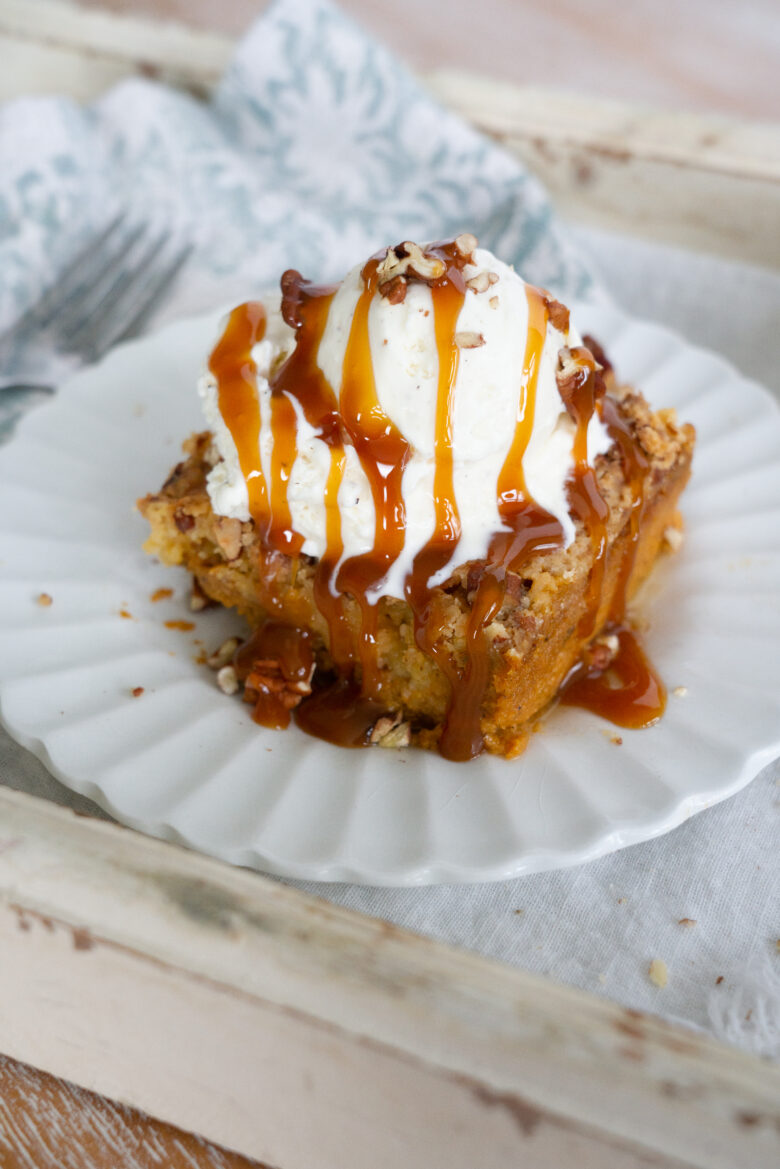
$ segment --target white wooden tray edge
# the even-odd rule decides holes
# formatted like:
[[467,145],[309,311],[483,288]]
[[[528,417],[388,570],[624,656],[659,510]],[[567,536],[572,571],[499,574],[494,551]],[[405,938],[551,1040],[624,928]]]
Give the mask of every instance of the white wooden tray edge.
[[14,792],[0,789],[0,1050],[282,1169],[382,1169],[401,1164],[410,1169],[506,1169],[506,1165],[609,1167],[775,1165],[780,1119],[780,1070],[684,1029],[346,911],[273,881]]
[[[561,212],[572,220],[771,267],[780,267],[780,125],[682,112],[665,112],[548,89],[516,86],[460,71],[438,70],[424,79],[437,98],[520,156],[545,182]],[[79,100],[91,99],[122,78],[136,74],[155,77],[203,94],[217,81],[230,57],[233,42],[225,36],[165,21],[152,21],[122,16],[57,0],[2,0],[0,7],[0,100],[32,92],[67,93]]]

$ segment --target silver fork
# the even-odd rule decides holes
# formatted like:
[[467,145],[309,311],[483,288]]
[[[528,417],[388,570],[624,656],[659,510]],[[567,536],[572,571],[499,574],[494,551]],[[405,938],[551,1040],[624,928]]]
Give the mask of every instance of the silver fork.
[[[30,347],[49,349],[56,353],[76,355],[89,362],[98,360],[115,344],[139,331],[153,308],[191,254],[192,243],[173,238],[167,229],[154,229],[145,224],[132,224],[125,213],[116,217],[76,255],[38,301],[0,339],[0,353],[13,360]],[[8,384],[1,391],[32,388],[46,390],[52,387]]]

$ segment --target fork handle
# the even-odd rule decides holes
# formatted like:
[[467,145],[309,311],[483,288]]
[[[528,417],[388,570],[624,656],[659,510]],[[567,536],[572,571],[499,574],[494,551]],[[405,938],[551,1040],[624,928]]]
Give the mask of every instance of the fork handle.
[[54,393],[55,387],[46,384],[24,383],[14,383],[0,384],[0,393],[17,391],[30,392],[34,391],[48,393]]

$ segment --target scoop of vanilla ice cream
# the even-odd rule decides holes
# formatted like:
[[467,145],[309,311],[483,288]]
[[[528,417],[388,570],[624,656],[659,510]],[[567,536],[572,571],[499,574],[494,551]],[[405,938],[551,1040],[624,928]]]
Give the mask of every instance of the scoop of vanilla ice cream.
[[[488,251],[477,248],[463,273],[467,280],[481,273],[492,273],[495,281],[482,292],[467,291],[457,322],[457,332],[480,334],[485,343],[461,349],[454,393],[453,428],[453,480],[462,532],[451,561],[430,583],[440,583],[458,563],[485,558],[491,535],[502,526],[497,503],[497,481],[514,436],[522,384],[529,314],[525,283],[520,276]],[[416,555],[433,534],[435,523],[433,495],[435,420],[438,374],[432,293],[426,284],[410,282],[403,302],[394,304],[376,292],[369,310],[368,329],[377,396],[382,409],[412,447],[402,487],[406,513],[406,537],[403,551],[369,601],[384,595],[404,597],[404,582]],[[566,337],[549,322],[537,379],[533,428],[523,460],[524,481],[532,498],[561,522],[567,545],[574,537],[574,525],[568,509],[566,482],[573,470],[574,425],[561,402],[555,378],[559,348],[582,343],[573,327]],[[304,539],[303,552],[319,558],[326,549],[324,495],[330,460],[328,449],[294,403],[298,421],[297,454],[290,476],[288,495],[293,525]],[[199,384],[204,412],[222,459],[209,474],[208,491],[216,514],[249,519],[247,490],[232,437],[219,412],[216,382],[206,373]],[[353,447],[347,444],[345,472],[339,496],[345,559],[371,551],[374,545],[375,517],[369,484]],[[348,273],[333,300],[317,356],[319,366],[337,395],[353,316],[363,285],[361,264]],[[273,440],[270,425],[270,371],[296,340],[276,308],[269,308],[266,338],[254,348],[261,416],[261,465],[268,478]],[[588,461],[607,449],[611,441],[597,414],[588,429]]]

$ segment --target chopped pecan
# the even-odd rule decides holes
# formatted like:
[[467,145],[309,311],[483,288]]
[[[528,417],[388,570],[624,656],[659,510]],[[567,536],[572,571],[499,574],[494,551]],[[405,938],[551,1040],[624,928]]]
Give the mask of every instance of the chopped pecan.
[[603,634],[593,640],[584,652],[583,659],[587,667],[601,671],[606,670],[614,660],[619,649],[619,640],[616,634]]
[[232,517],[216,516],[215,521],[215,539],[227,561],[233,561],[240,555],[242,544],[242,530],[241,521]]
[[683,532],[677,527],[671,525],[664,529],[663,538],[664,545],[672,552],[677,552],[683,544],[684,539]]
[[471,256],[478,245],[478,239],[471,233],[462,233],[456,237],[454,242],[457,250],[462,256],[466,257]]
[[483,271],[478,273],[473,277],[466,281],[466,286],[476,294],[486,291],[490,286],[489,272]]
[[591,335],[587,334],[583,336],[583,344],[589,349],[598,365],[607,373],[612,373],[613,367],[606,355],[602,345]]
[[454,339],[455,345],[462,349],[473,349],[481,347],[485,344],[485,339],[483,334],[471,331],[463,331],[455,333]]
[[430,282],[441,278],[446,270],[445,262],[438,257],[427,255],[419,245],[411,241],[404,242],[388,249],[384,258],[377,268],[378,289],[384,296],[384,286],[394,282],[399,278],[415,278],[424,282]]
[[588,407],[588,384],[591,383],[592,402],[590,402],[590,410],[595,401],[604,395],[605,385],[598,366],[589,350],[582,346],[574,348],[563,347],[559,350],[556,377],[557,387],[562,401],[567,411],[574,421],[579,423],[583,407]]
[[550,293],[543,289],[544,302],[549,318],[553,326],[560,331],[565,333],[569,331],[570,318],[569,309],[559,301],[552,297]]
[[237,637],[231,637],[226,640],[215,652],[206,659],[206,663],[212,670],[218,670],[232,662],[232,660],[241,642]]
[[411,729],[409,723],[403,721],[400,712],[379,718],[372,729],[369,738],[370,744],[386,748],[398,748],[408,746],[411,741]]
[[238,677],[235,668],[231,665],[225,665],[219,669],[216,680],[219,688],[224,694],[231,695],[237,693],[239,686]]
[[272,695],[282,708],[289,711],[296,707],[301,701],[311,693],[311,681],[314,671],[314,662],[307,677],[295,680],[285,677],[281,664],[278,659],[259,659],[253,662],[252,668],[245,680],[244,701],[255,704],[262,695]]
[[379,284],[378,291],[392,305],[403,303],[405,299],[407,290],[407,281],[405,277],[399,274],[389,280]]
[[192,530],[195,525],[195,518],[191,515],[180,508],[174,510],[174,521],[178,530],[183,533]]

